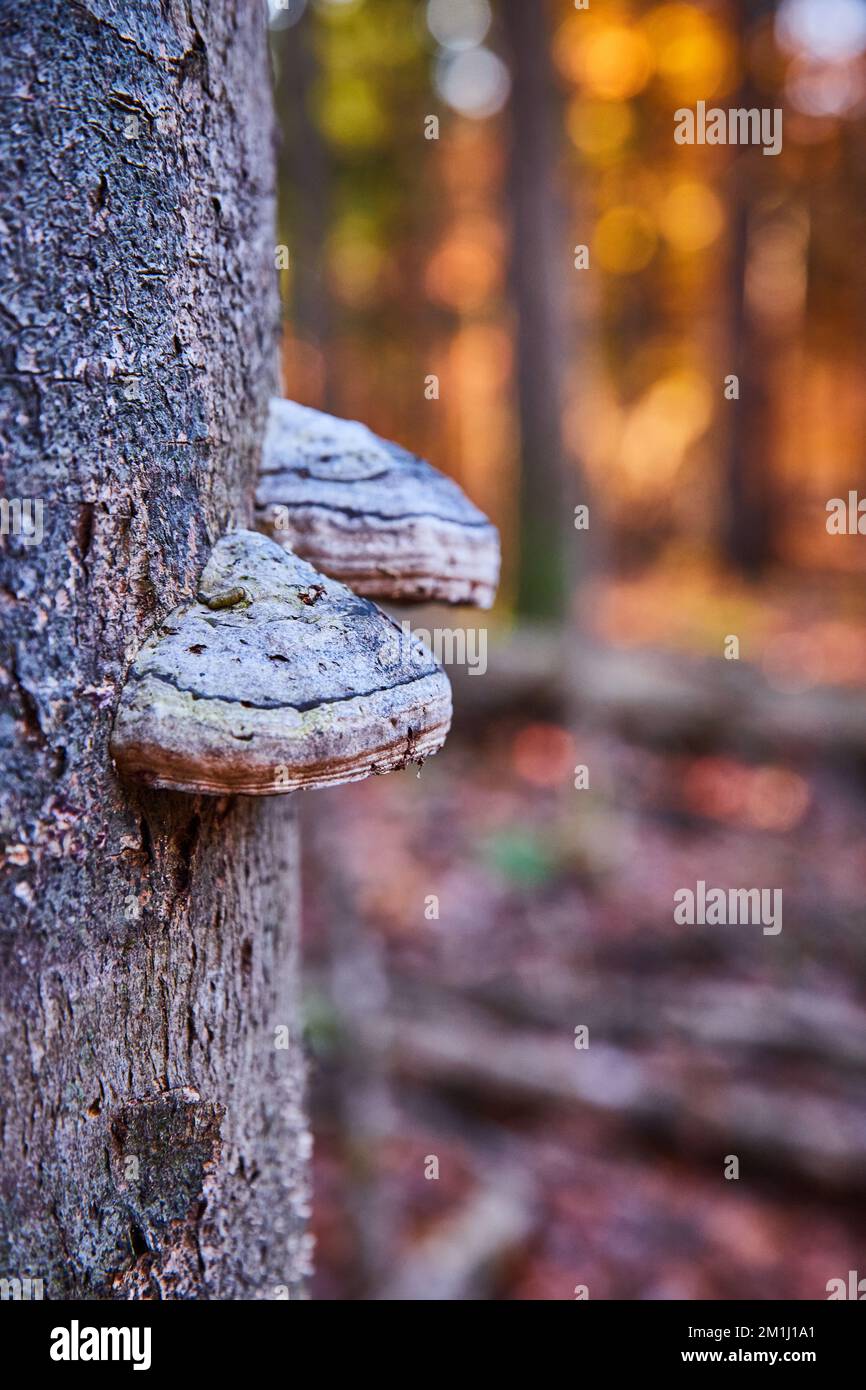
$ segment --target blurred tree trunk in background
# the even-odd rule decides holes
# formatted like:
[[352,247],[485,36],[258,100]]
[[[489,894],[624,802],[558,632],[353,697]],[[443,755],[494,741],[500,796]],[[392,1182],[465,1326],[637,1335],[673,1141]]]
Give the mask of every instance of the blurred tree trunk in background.
[[[328,374],[329,298],[325,277],[326,251],[329,227],[329,162],[327,148],[311,112],[317,63],[312,45],[314,17],[308,8],[296,24],[273,28],[271,38],[277,73],[275,95],[279,133],[277,165],[280,240],[289,243],[292,257],[291,296],[291,341],[300,345],[286,363],[292,378],[285,393],[319,408],[334,410],[336,404]],[[308,344],[317,354],[315,370],[312,365],[312,353],[304,354]],[[291,238],[285,229],[291,224]]]
[[262,5],[247,1],[45,0],[2,9],[0,75],[6,110],[0,158],[4,188],[3,384],[0,405],[0,482],[5,496],[43,499],[45,535],[40,545],[9,535],[0,551],[0,669],[4,763],[0,821],[6,864],[0,894],[2,1161],[0,1165],[0,1276],[43,1278],[46,1297],[271,1298],[298,1292],[304,1261],[306,1135],[292,985],[297,906],[294,810],[284,802],[135,792],[118,784],[106,747],[119,690],[138,644],[178,601],[193,595],[210,546],[233,518],[246,525],[268,398],[275,384],[277,305],[274,266],[272,112]]
[[567,359],[563,315],[566,292],[564,281],[572,263],[570,238],[556,194],[557,88],[550,61],[550,34],[546,4],[530,5],[523,0],[503,0],[499,7],[512,77],[509,188],[511,210],[512,289],[516,315],[517,386],[521,436],[521,481],[519,505],[520,559],[516,607],[522,616],[555,622],[569,610],[572,562],[576,548],[573,515],[574,471],[567,466],[562,433],[563,375]]
[[[745,147],[736,151],[730,174],[730,213],[731,235],[729,336],[731,357],[721,376],[738,375],[740,400],[723,402],[729,414],[724,477],[726,503],[723,524],[723,550],[730,565],[748,577],[758,576],[772,556],[776,531],[773,515],[777,500],[773,477],[772,393],[769,371],[772,350],[748,305],[748,276],[751,235],[754,229],[755,190],[761,186],[754,173],[773,172],[759,166],[772,164],[757,147]],[[744,67],[748,60],[748,40],[756,22],[775,13],[774,0],[733,0],[732,15]],[[741,87],[730,105],[748,109],[767,105],[767,95],[757,93],[746,70]]]

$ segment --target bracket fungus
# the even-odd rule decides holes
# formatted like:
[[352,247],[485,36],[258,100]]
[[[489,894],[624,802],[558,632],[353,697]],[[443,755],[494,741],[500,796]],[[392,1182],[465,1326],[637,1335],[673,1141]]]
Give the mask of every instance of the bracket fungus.
[[277,397],[271,403],[256,496],[256,521],[268,534],[362,595],[398,602],[435,601],[489,608],[495,595],[500,563],[498,531],[456,484],[418,456],[378,436],[362,423],[340,419]]
[[422,642],[395,642],[396,624],[376,607],[258,532],[235,530],[216,543],[204,570],[197,598],[176,607],[138,651],[122,693],[112,735],[111,752],[120,771],[153,787],[196,793],[265,795],[356,780],[421,760],[441,748],[450,724],[451,704],[449,680]]

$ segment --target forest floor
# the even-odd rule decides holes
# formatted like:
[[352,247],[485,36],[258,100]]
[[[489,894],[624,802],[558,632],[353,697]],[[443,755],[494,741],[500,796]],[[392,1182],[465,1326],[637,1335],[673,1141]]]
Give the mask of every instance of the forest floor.
[[[318,1249],[313,1297],[323,1299],[824,1299],[828,1281],[866,1267],[866,1028],[863,913],[866,842],[865,774],[848,753],[743,758],[698,739],[645,747],[600,720],[501,706],[492,717],[460,720],[443,753],[423,767],[306,799],[305,992],[315,1150],[314,1228]],[[711,887],[771,888],[782,892],[782,931],[766,935],[760,924],[680,925],[674,919],[674,893],[701,880]],[[576,766],[588,768],[589,788],[575,788]]]

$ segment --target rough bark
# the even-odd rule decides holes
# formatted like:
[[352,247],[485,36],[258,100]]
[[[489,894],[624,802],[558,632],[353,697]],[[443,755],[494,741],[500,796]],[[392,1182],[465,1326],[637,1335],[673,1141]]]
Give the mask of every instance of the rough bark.
[[194,595],[209,549],[231,521],[247,525],[267,403],[275,387],[276,297],[273,220],[273,145],[263,6],[243,0],[50,0],[33,6],[0,1],[6,209],[0,231],[4,264],[0,492],[44,501],[44,539],[5,536],[0,554],[4,774],[0,797],[2,848],[2,1168],[0,1172],[0,1274],[43,1277],[47,1297],[270,1298],[298,1294],[305,1264],[305,1129],[292,993],[297,900],[294,799],[266,803],[136,791],[120,783],[107,753],[111,721],[128,665],[141,642],[176,604]]

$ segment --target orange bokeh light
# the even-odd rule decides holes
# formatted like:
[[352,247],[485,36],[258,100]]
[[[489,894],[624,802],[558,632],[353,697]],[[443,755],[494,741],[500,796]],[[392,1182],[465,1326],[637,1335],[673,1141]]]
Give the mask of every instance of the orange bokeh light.
[[572,775],[575,764],[576,748],[572,735],[560,726],[547,723],[533,723],[525,726],[515,737],[512,749],[512,760],[515,770],[520,777],[534,786],[547,788],[564,785]]

